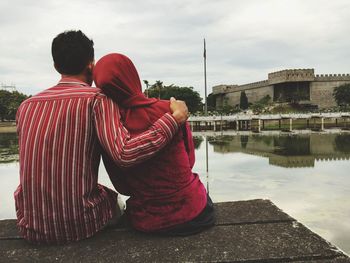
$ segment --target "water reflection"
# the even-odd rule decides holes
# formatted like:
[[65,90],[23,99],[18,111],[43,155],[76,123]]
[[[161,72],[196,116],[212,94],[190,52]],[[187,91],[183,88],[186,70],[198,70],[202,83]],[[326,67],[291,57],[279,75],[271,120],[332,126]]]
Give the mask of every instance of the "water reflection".
[[18,161],[18,142],[16,133],[0,133],[0,163],[8,163]]
[[[18,150],[18,141],[17,134],[15,133],[0,133],[0,163],[6,163],[15,162],[19,160]],[[201,136],[193,136],[194,145],[195,149],[199,149],[203,141],[203,137]]]
[[195,149],[199,149],[201,145],[201,144],[203,141],[203,137],[201,136],[193,136],[194,146]]
[[310,133],[312,134],[292,135],[294,134],[280,135],[260,135],[256,134],[250,135],[209,137],[209,142],[214,148],[214,152],[224,153],[227,152],[238,152],[260,156],[269,158],[269,164],[288,168],[295,167],[315,167],[315,160],[338,160],[349,159],[350,155],[350,134],[322,134]]

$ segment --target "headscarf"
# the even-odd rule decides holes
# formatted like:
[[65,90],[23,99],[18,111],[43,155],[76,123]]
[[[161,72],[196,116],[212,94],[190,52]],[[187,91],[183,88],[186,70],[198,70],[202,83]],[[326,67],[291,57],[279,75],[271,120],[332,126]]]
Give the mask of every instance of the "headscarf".
[[121,116],[125,127],[132,133],[139,133],[145,130],[166,113],[170,111],[169,105],[169,101],[161,100],[153,98],[147,98],[142,92],[140,79],[137,71],[134,65],[130,59],[124,55],[116,53],[112,53],[101,58],[96,64],[94,70],[94,79],[96,86],[100,88],[121,107]]
[[[137,71],[134,65],[130,59],[124,55],[116,53],[112,53],[101,58],[96,64],[94,70],[94,79],[96,86],[100,88],[120,106],[120,111],[124,126],[133,134],[137,134],[142,132],[149,128],[153,123],[166,113],[170,111],[170,102],[166,100],[161,100],[153,98],[147,98],[142,92],[140,79]],[[181,128],[186,149],[189,156],[191,167],[193,167],[195,161],[194,150],[194,145],[191,131],[187,122],[186,125],[182,126]]]

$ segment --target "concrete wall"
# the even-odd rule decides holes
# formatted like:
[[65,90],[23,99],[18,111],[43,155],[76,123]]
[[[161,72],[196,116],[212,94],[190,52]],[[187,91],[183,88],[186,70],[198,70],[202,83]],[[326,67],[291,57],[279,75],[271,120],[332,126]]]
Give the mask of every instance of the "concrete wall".
[[327,155],[329,158],[331,154],[335,155],[336,154],[335,143],[335,139],[338,134],[327,134],[327,138],[322,134],[310,134],[310,150],[311,154],[319,156],[322,155]]
[[259,88],[247,90],[246,92],[247,98],[248,96],[248,101],[249,103],[253,103],[258,101],[267,95],[269,95],[273,100],[273,86],[271,85],[272,86],[267,86]]
[[216,102],[217,108],[223,106],[224,101],[227,100],[227,104],[232,106],[239,105],[240,101],[240,99],[241,91],[244,90],[248,98],[248,103],[253,103],[268,95],[273,99],[273,86],[267,86],[263,87],[247,89],[241,89],[234,92],[226,93],[224,95],[218,96]]
[[271,73],[268,74],[268,80],[261,81],[242,85],[219,85],[213,87],[213,94],[217,95],[216,101],[217,109],[224,105],[225,101],[227,101],[228,105],[234,106],[239,104],[241,91],[245,91],[248,98],[248,103],[253,103],[268,95],[272,98],[274,93],[273,86],[274,84],[290,82],[310,82],[310,102],[316,105],[320,108],[327,108],[337,106],[333,96],[334,88],[343,84],[350,83],[350,74],[328,74],[314,75],[314,69],[290,69]]
[[271,73],[268,74],[268,78],[269,84],[274,84],[288,82],[294,82],[313,81],[315,77],[314,73],[314,69],[287,69],[289,70],[284,70]]
[[315,81],[310,83],[310,100],[312,104],[316,104],[320,108],[328,108],[333,107],[337,105],[333,95],[334,88],[347,83],[350,83],[350,81],[343,80],[339,81],[334,80],[332,81]]

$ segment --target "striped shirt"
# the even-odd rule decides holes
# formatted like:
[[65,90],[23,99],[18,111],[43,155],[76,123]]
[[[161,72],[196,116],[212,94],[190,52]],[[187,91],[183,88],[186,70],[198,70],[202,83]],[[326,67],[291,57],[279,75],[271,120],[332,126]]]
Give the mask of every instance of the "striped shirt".
[[98,184],[98,169],[102,151],[109,155],[116,164],[123,167],[130,167],[150,158],[170,141],[178,129],[178,124],[171,114],[167,113],[157,121],[150,129],[135,137],[131,137],[120,121],[119,109],[117,105],[97,88],[93,88],[82,82],[63,79],[57,85],[38,94],[24,101],[19,108],[17,114],[17,130],[19,138],[20,178],[20,184],[15,192],[15,197],[17,220],[20,231],[24,238],[34,243],[61,243],[78,240],[92,236],[104,226],[116,213],[116,193],[104,186]]

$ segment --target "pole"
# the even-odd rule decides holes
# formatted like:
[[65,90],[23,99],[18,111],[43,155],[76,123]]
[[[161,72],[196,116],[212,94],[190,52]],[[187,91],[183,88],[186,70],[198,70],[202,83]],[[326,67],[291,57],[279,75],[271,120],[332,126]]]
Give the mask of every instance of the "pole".
[[209,195],[209,178],[208,163],[208,139],[206,134],[205,138],[206,148],[206,172],[207,188],[207,192]]
[[204,51],[203,55],[204,59],[204,75],[205,91],[205,115],[206,117],[208,113],[207,110],[207,84],[206,67],[206,42],[204,37]]
[[[205,116],[209,115],[208,114],[207,107],[207,84],[206,67],[206,42],[204,37],[204,50],[203,54],[204,60],[204,75],[205,93]],[[208,159],[208,140],[207,136],[205,136],[206,148],[206,167],[207,191],[209,195],[209,176]]]

